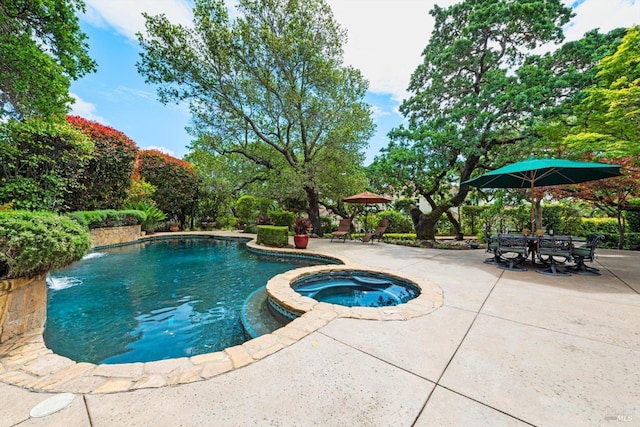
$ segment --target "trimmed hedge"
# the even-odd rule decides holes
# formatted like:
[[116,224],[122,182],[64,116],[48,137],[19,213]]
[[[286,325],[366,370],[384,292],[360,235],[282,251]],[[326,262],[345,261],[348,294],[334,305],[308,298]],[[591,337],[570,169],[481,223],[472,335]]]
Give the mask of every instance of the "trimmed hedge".
[[108,227],[128,226],[142,224],[146,218],[146,213],[139,210],[95,210],[93,211],[78,211],[67,214],[70,217],[75,220],[80,224],[90,229]]
[[90,249],[90,237],[85,228],[70,218],[46,212],[37,212],[8,210],[10,211],[0,211],[0,278],[5,279],[20,277],[32,277],[50,270],[61,268],[80,259]]
[[257,244],[262,244],[266,246],[277,247],[286,247],[288,244],[288,227],[284,226],[278,226],[262,225],[257,227]]
[[293,212],[280,209],[268,211],[268,215],[276,226],[286,226],[291,229],[295,221],[296,214]]

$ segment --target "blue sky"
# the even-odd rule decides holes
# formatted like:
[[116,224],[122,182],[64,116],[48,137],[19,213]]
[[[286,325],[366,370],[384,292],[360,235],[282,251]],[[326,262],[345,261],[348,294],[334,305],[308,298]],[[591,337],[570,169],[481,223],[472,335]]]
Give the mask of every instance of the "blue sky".
[[[118,129],[134,140],[141,149],[158,148],[180,158],[186,154],[191,140],[185,129],[189,122],[188,108],[180,105],[163,105],[156,100],[155,88],[146,84],[136,69],[140,49],[134,33],[144,29],[143,10],[152,14],[165,13],[173,22],[190,23],[189,0],[85,0],[88,12],[81,17],[81,27],[89,37],[90,55],[98,62],[98,71],[72,83],[71,92],[76,99],[71,113]],[[365,100],[372,105],[372,114],[378,130],[370,142],[365,158],[368,165],[388,141],[386,135],[391,129],[400,125],[403,119],[398,110],[399,103],[408,96],[406,89],[411,74],[420,62],[420,54],[427,42],[433,26],[433,20],[428,13],[435,3],[444,7],[457,2],[453,0],[327,0],[334,12],[334,17],[348,32],[348,42],[345,47],[345,63],[360,69],[371,85]],[[573,8],[577,15],[566,28],[567,40],[579,39],[588,29],[599,28],[603,33],[619,26],[626,27],[640,23],[640,5],[637,0],[562,0]],[[228,0],[229,5],[233,9],[233,0]]]

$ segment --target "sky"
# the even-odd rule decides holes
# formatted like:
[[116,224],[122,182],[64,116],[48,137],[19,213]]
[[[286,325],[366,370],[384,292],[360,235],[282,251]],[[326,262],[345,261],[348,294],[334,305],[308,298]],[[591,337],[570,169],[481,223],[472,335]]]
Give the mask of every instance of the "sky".
[[[137,73],[136,63],[139,59],[140,48],[135,33],[144,30],[143,11],[153,15],[163,13],[173,22],[187,24],[191,22],[190,0],[86,0],[86,13],[80,16],[81,29],[88,35],[89,54],[98,64],[98,71],[71,83],[71,93],[75,100],[71,113],[112,127],[125,133],[142,149],[156,148],[181,159],[187,152],[192,139],[185,129],[189,122],[190,116],[187,105],[163,105],[157,99],[155,88],[145,83],[143,77]],[[403,123],[403,118],[398,109],[401,102],[410,96],[406,90],[412,73],[421,61],[421,53],[428,42],[435,21],[428,13],[435,3],[445,8],[458,0],[327,0],[333,11],[335,20],[347,30],[348,40],[344,48],[344,63],[359,69],[369,82],[369,89],[364,100],[371,105],[372,116],[377,126],[376,132],[369,142],[365,164],[369,164],[388,143],[387,132]],[[603,34],[615,28],[640,24],[640,0],[561,0],[573,8],[576,15],[565,28],[566,41],[580,39],[585,32],[597,27]],[[227,0],[233,14],[235,0]]]

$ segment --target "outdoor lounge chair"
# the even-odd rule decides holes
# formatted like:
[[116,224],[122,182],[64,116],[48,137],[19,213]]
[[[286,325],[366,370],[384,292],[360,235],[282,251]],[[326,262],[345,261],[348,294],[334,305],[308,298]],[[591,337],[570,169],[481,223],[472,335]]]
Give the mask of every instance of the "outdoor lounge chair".
[[338,239],[342,239],[344,243],[348,237],[350,237],[351,219],[341,219],[339,223],[338,230],[332,232],[331,242],[334,238]]
[[370,233],[365,233],[362,240],[364,244],[365,243],[371,241],[371,244],[376,239],[380,242],[389,224],[389,220],[385,219],[382,219],[379,224],[375,231]]
[[566,267],[566,270],[579,274],[583,274],[600,275],[599,269],[594,267],[585,266],[585,261],[593,262],[595,258],[595,251],[596,247],[600,241],[604,240],[605,235],[595,234],[591,234],[584,246],[573,247],[571,251],[571,255],[576,265]]
[[[571,274],[558,265],[570,260],[571,260],[572,246],[571,236],[544,236],[539,238],[537,250],[538,256],[541,262],[545,263],[545,268],[536,270],[538,273],[556,276],[570,276]],[[546,255],[546,259],[542,258]]]
[[514,271],[528,271],[523,265],[527,258],[528,254],[528,244],[527,237],[521,234],[499,234],[497,238],[498,242],[498,246],[495,252],[496,266],[502,269]]

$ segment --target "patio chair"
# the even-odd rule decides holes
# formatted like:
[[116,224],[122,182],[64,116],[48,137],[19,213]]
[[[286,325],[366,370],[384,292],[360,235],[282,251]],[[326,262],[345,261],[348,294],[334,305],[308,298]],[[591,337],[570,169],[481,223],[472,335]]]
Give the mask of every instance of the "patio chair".
[[371,233],[365,233],[362,240],[364,244],[365,243],[370,241],[373,245],[373,241],[377,239],[379,243],[380,242],[389,224],[389,220],[385,219],[382,219],[379,224],[375,231]]
[[543,236],[539,238],[537,250],[539,259],[546,267],[536,270],[538,273],[556,276],[568,276],[572,275],[559,265],[571,260],[572,245],[571,236]]
[[502,269],[514,271],[528,271],[523,265],[527,258],[528,254],[528,250],[527,237],[521,234],[499,234],[497,239],[498,241],[498,247],[496,251],[496,255],[497,267]]
[[573,266],[566,267],[566,269],[574,273],[581,274],[600,275],[599,269],[594,267],[585,266],[585,261],[593,262],[595,258],[595,251],[597,246],[600,241],[604,240],[605,236],[600,234],[591,234],[588,238],[586,244],[583,246],[572,247],[571,255],[575,263]]
[[349,236],[350,238],[351,219],[341,219],[338,226],[338,230],[332,232],[331,243],[335,237],[337,239],[342,239],[344,243]]
[[486,249],[486,253],[492,254],[493,255],[487,258],[482,262],[488,264],[494,264],[500,261],[498,256],[497,258],[498,240],[497,235],[490,235],[485,229],[484,234],[484,239],[487,245]]

